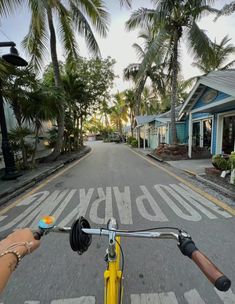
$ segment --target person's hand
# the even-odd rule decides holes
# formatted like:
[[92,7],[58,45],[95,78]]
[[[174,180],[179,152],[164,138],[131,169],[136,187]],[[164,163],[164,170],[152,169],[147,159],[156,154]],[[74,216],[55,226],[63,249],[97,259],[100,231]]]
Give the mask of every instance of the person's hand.
[[[1,252],[5,251],[8,247],[15,243],[19,243],[26,242],[30,243],[30,252],[32,252],[40,246],[40,242],[39,240],[35,240],[32,231],[28,228],[24,228],[26,229],[18,229],[12,233],[8,235],[5,239],[0,242],[0,252]],[[27,254],[28,254],[28,252],[27,247],[23,245],[22,247],[22,245],[20,246],[15,247],[15,250],[20,253],[19,254],[23,256]]]

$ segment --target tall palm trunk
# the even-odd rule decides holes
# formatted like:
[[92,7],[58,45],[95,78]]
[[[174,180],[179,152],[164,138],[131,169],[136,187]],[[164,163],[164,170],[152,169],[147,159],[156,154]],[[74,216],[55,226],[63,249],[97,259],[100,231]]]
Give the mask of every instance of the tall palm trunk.
[[136,104],[135,109],[135,116],[140,115],[141,103],[141,95],[143,91],[144,87],[147,77],[143,77],[145,78],[141,79],[136,89],[135,94],[135,100]]
[[171,104],[171,121],[170,128],[172,137],[172,141],[173,145],[176,145],[177,143],[177,135],[176,124],[175,111],[175,107],[177,100],[178,80],[178,48],[179,36],[178,29],[175,29],[174,33],[173,48],[172,67],[172,85]]
[[[50,46],[51,56],[53,68],[54,73],[55,85],[58,88],[62,88],[62,84],[60,75],[59,64],[57,56],[56,45],[56,36],[53,21],[52,11],[48,4],[47,11],[47,15],[50,33]],[[54,160],[60,155],[63,144],[64,126],[65,115],[65,111],[63,101],[60,101],[59,107],[59,111],[57,119],[58,131],[58,133],[54,150],[47,159],[47,160],[52,161]]]
[[36,160],[35,160],[37,148],[39,139],[39,132],[40,128],[38,122],[36,121],[35,137],[34,147],[32,155],[31,162],[32,167],[35,167]]

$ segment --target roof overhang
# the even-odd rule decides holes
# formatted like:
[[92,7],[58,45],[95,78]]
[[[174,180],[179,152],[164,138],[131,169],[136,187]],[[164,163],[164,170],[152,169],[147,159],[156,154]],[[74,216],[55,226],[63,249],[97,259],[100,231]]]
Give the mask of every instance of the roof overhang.
[[[179,113],[179,120],[181,120],[185,113],[189,113],[192,109],[193,107],[208,87],[214,89],[218,91],[223,92],[229,95],[231,95],[231,98],[235,99],[235,88],[232,88],[227,86],[225,87],[220,81],[216,81],[215,78],[210,78],[210,74],[206,76],[202,76],[196,83],[187,98],[184,104]],[[209,105],[208,104],[208,109],[210,108],[214,108],[214,103]],[[225,100],[221,101],[221,103],[226,102],[226,98]],[[198,109],[198,113],[203,111]]]

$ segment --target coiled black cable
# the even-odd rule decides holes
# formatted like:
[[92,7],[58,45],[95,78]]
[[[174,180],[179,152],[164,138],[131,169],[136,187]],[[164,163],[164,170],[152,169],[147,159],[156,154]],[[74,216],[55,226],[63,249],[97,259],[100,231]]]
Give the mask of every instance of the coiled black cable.
[[87,251],[92,241],[92,236],[83,232],[82,229],[83,228],[91,228],[89,222],[83,217],[79,217],[73,224],[71,228],[70,235],[70,245],[72,250],[77,252],[80,255]]

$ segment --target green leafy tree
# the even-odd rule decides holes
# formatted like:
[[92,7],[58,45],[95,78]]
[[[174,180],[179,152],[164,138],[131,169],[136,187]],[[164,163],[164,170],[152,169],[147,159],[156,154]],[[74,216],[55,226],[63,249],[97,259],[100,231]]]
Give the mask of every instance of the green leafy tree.
[[[108,14],[105,10],[103,0],[77,1],[69,0],[65,2],[60,0],[55,1],[47,0],[29,0],[28,5],[31,12],[31,22],[29,32],[23,40],[23,45],[28,51],[31,56],[31,63],[35,68],[40,68],[42,63],[45,58],[48,45],[48,41],[50,50],[54,75],[55,86],[62,89],[62,82],[57,53],[56,40],[56,31],[59,33],[60,41],[65,52],[66,57],[70,60],[78,58],[78,47],[75,38],[75,30],[84,36],[90,51],[99,56],[99,48],[92,30],[92,26],[101,36],[105,37],[107,32],[108,18]],[[57,117],[58,135],[55,147],[53,152],[48,160],[54,160],[60,154],[63,142],[65,112],[64,105],[64,100],[59,101],[60,110]],[[57,30],[55,27],[55,17],[58,25]],[[19,4],[24,2],[19,0]]]

